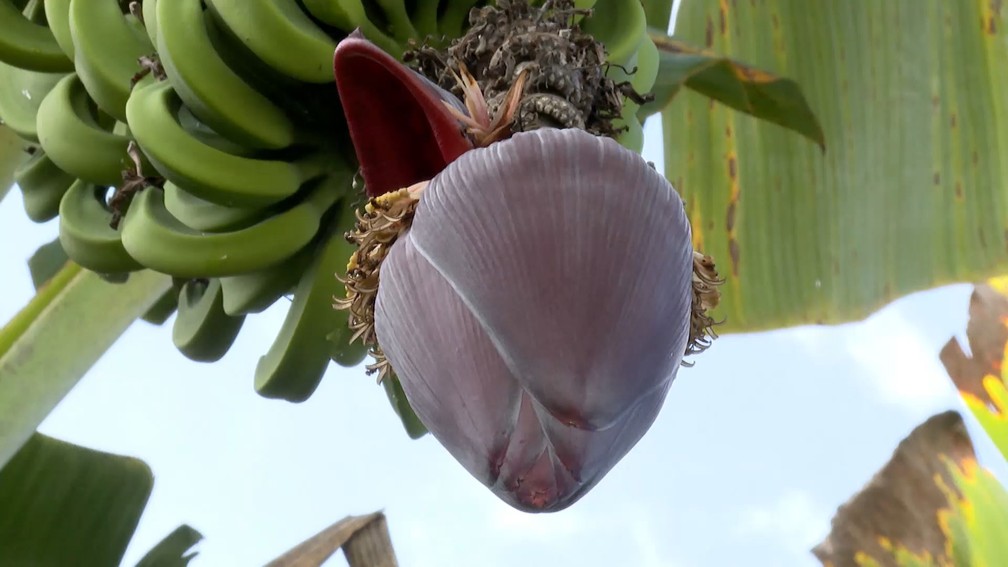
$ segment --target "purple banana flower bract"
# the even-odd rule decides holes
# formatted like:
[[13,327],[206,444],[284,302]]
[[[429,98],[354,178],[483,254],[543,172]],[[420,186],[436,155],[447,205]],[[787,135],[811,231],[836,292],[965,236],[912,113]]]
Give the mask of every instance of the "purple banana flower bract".
[[690,233],[681,200],[664,178],[635,154],[609,139],[598,138],[579,130],[540,130],[468,152],[432,180],[421,198],[410,231],[399,238],[383,263],[375,316],[378,339],[418,416],[431,432],[469,471],[509,504],[527,511],[559,510],[576,501],[617,463],[650,427],[676,374],[687,343],[691,298],[692,256]]
[[[608,139],[574,129],[544,129],[518,134],[484,148],[466,149],[441,129],[418,140],[430,146],[403,153],[389,128],[359,128],[353,138],[366,178],[381,179],[378,194],[430,178],[417,206],[410,229],[399,236],[381,266],[375,313],[376,336],[414,411],[433,435],[469,472],[510,505],[529,512],[558,511],[580,499],[641,439],[656,418],[687,349],[692,298],[693,251],[689,224],[680,198],[668,182],[637,154]],[[404,103],[406,96],[439,97],[428,82],[396,62],[371,58],[375,65],[394,65],[402,97],[389,96],[390,82],[340,74],[340,48],[337,52],[337,79],[349,124],[363,124],[361,116],[383,115],[388,124],[443,124],[452,117],[440,104]],[[396,100],[396,106],[379,108],[382,101]],[[462,127],[450,122],[460,137]]]

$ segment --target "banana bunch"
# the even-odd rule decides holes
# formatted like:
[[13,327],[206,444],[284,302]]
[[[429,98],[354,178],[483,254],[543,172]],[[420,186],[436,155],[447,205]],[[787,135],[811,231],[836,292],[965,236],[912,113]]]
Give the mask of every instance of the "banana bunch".
[[[333,84],[332,59],[337,42],[355,28],[392,55],[401,56],[413,40],[455,38],[465,31],[470,10],[487,3],[482,0],[0,0],[0,119],[26,142],[27,155],[15,174],[28,216],[37,223],[59,218],[59,240],[67,255],[80,265],[120,282],[135,270],[150,269],[173,276],[177,286],[147,318],[161,322],[177,307],[172,334],[175,346],[191,360],[216,361],[230,349],[248,315],[262,311],[281,298],[290,297],[290,309],[273,345],[257,364],[254,386],[263,396],[302,401],[315,390],[330,360],[347,367],[359,364],[367,352],[359,342],[352,345],[345,312],[332,309],[332,298],[345,291],[333,274],[343,272],[353,248],[342,236],[352,227],[361,195],[353,183],[356,165]],[[657,70],[657,50],[647,37],[641,0],[577,0],[578,7],[595,10],[582,26],[606,44],[613,73],[642,93],[651,89]],[[425,433],[393,379],[385,384],[389,400],[413,437]],[[629,129],[622,143],[639,150],[642,143],[636,105],[627,103],[623,117]]]
[[[581,28],[605,45],[610,66],[608,75],[617,82],[628,81],[637,93],[650,93],[658,75],[659,55],[657,47],[647,33],[646,14],[641,0],[596,0],[582,3],[591,5],[592,15],[581,22]],[[630,100],[625,100],[620,125],[629,128],[618,140],[622,145],[639,153],[643,147],[643,128],[637,116],[640,105]]]

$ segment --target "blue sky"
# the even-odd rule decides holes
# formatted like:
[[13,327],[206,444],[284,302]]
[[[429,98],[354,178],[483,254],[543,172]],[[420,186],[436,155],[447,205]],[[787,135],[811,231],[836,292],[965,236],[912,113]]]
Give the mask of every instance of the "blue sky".
[[[653,428],[595,489],[570,509],[551,515],[527,515],[509,508],[473,479],[432,439],[408,440],[380,390],[362,370],[332,367],[314,397],[302,404],[265,400],[253,393],[252,377],[257,358],[267,350],[283,318],[285,301],[248,320],[233,350],[219,363],[207,365],[186,360],[171,346],[170,329],[137,322],[40,427],[44,433],[94,448],[141,457],[155,470],[155,489],[123,565],[130,565],[179,523],[189,523],[206,536],[195,566],[262,564],[345,515],[385,509],[401,565],[414,567],[456,565],[639,565],[643,567],[697,567],[730,565],[817,566],[808,549],[826,535],[834,508],[859,489],[888,458],[898,441],[925,418],[948,407],[964,409],[936,357],[942,343],[965,330],[970,285],[959,285],[905,297],[862,322],[832,327],[805,327],[751,335],[722,337],[690,368],[682,369]],[[56,222],[36,226],[25,218],[17,190],[0,203],[0,229],[5,236],[0,258],[5,270],[0,297],[0,319],[7,320],[32,296],[25,258],[56,234]],[[1004,463],[967,417],[983,461],[1003,474]],[[648,124],[646,158],[661,164],[657,121]]]

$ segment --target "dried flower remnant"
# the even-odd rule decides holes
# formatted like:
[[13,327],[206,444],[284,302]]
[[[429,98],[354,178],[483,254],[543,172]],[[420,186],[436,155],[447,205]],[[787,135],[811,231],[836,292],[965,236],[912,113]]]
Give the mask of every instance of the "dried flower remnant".
[[492,118],[480,86],[463,64],[460,70],[460,75],[456,75],[457,81],[463,87],[465,105],[469,114],[464,113],[447,101],[443,101],[446,108],[466,129],[476,147],[484,147],[509,135],[522,94],[528,71],[523,70],[507,93],[503,104],[498,106]]
[[349,310],[349,326],[354,333],[350,341],[359,340],[369,347],[369,352],[376,362],[367,366],[368,374],[378,374],[377,379],[379,383],[392,371],[378,343],[374,330],[374,307],[378,289],[381,265],[395,241],[409,229],[416,206],[427,182],[420,182],[408,188],[386,193],[370,199],[361,211],[357,211],[357,224],[345,237],[358,248],[348,261],[346,277],[339,280],[346,286],[346,297],[334,299],[334,308]]
[[621,114],[625,97],[642,103],[648,98],[635,92],[629,83],[616,83],[605,75],[608,68],[604,46],[579,28],[575,21],[577,17],[590,15],[590,11],[575,8],[573,0],[554,0],[532,7],[527,0],[499,0],[496,4],[471,11],[469,31],[443,51],[429,45],[415,46],[404,55],[404,60],[444,89],[465,100],[471,87],[457,79],[464,68],[479,85],[491,111],[510,106],[515,85],[524,79],[520,96],[514,106],[512,132],[529,131],[540,127],[579,128],[600,136],[615,137],[624,130],[613,123]]
[[[693,277],[692,281],[693,295],[691,314],[690,337],[686,352],[687,356],[698,354],[707,349],[717,337],[714,327],[718,324],[708,313],[718,306],[720,299],[720,293],[717,288],[724,284],[724,279],[719,277],[713,260],[710,256],[694,251],[693,256]],[[683,365],[692,366],[692,364],[684,361]]]

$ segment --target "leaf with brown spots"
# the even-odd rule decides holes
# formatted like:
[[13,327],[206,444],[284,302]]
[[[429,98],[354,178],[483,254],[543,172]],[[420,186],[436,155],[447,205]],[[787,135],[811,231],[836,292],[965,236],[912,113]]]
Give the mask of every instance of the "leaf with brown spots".
[[967,356],[954,337],[943,348],[940,357],[946,369],[962,396],[965,403],[1006,459],[1008,459],[1008,348],[1008,276],[991,279],[975,286],[970,303],[967,336],[972,356]]
[[975,453],[961,416],[956,411],[949,411],[932,417],[916,428],[897,447],[892,457],[864,488],[838,509],[832,520],[830,534],[811,551],[825,565],[832,567],[860,567],[857,557],[861,554],[871,555],[881,567],[899,565],[880,539],[895,543],[918,555],[926,552],[935,558],[945,557],[948,537],[938,519],[938,511],[948,507],[948,496],[941,488],[955,486],[955,480],[943,456],[957,464],[975,460]]
[[[742,260],[737,270],[725,270],[721,304],[714,316],[726,320],[718,334],[761,331],[806,324],[837,324],[861,320],[893,300],[915,292],[959,282],[972,282],[1008,273],[1008,168],[1003,161],[1008,149],[1008,11],[992,0],[964,2],[907,0],[851,2],[689,0],[681,3],[674,30],[675,43],[663,43],[664,68],[656,94],[664,102],[671,92],[686,86],[662,111],[665,174],[690,206],[690,224],[704,228],[695,233],[694,246],[727,263],[734,256]],[[721,88],[739,104],[782,104],[774,89],[798,88],[786,82],[763,82],[763,75],[739,68],[770,70],[795,82],[826,136],[827,153],[793,132],[711,101],[700,88]],[[681,45],[705,46],[710,23],[709,50],[694,53]],[[725,216],[734,201],[731,224]]]
[[1001,376],[1006,343],[1008,343],[1008,297],[1004,294],[1008,280],[1002,278],[976,285],[970,299],[969,312],[969,320],[966,331],[971,356],[966,354],[960,344],[953,336],[940,351],[940,358],[954,384],[961,392],[968,393],[987,403],[992,402],[982,383],[986,375]]
[[659,73],[652,91],[656,99],[642,108],[642,116],[662,111],[684,86],[739,111],[794,131],[810,139],[825,152],[825,135],[816,117],[796,82],[744,64],[652,31],[651,36],[659,51]]

